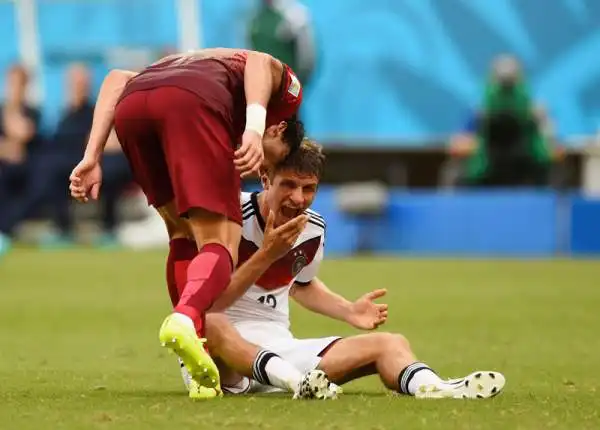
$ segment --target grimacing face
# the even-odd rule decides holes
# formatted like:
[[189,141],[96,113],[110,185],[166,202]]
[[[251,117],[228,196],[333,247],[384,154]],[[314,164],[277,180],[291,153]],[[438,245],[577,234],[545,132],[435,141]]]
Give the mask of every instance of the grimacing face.
[[263,184],[265,191],[265,200],[270,210],[274,212],[275,217],[274,222],[275,227],[281,225],[301,214],[310,207],[315,198],[319,182],[317,176],[310,174],[301,174],[292,170],[282,170],[268,176],[263,176]]
[[287,126],[286,122],[281,122],[278,124],[270,126],[265,130],[263,137],[264,162],[263,160],[263,170],[269,170],[284,159],[289,153],[290,148],[283,139],[283,134]]

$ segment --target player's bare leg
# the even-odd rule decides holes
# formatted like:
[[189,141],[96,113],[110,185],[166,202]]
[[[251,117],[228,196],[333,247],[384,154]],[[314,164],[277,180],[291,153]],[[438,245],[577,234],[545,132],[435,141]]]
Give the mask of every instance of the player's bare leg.
[[383,333],[372,333],[341,339],[333,344],[324,354],[319,366],[328,376],[331,381],[337,384],[342,384],[363,376],[378,374],[386,387],[397,392],[422,398],[480,398],[493,397],[503,389],[505,382],[504,377],[500,373],[487,371],[475,372],[464,378],[444,382],[428,365],[417,361],[406,338],[399,334]]
[[[332,398],[337,394],[329,389],[329,382],[325,375],[317,377],[310,372],[306,375],[302,375],[295,367],[272,352],[261,348],[243,339],[239,333],[231,323],[226,315],[219,313],[209,313],[206,317],[207,344],[212,356],[221,360],[229,370],[227,376],[229,380],[224,382],[230,387],[242,383],[248,384],[243,377],[251,378],[263,385],[270,385],[292,393],[297,397],[309,397],[305,394],[300,392],[301,387],[309,385],[315,398]],[[189,396],[194,397],[192,389]],[[184,373],[184,382],[186,378]]]
[[[228,286],[237,255],[237,250],[241,234],[241,227],[221,215],[198,208],[193,208],[188,212],[189,226],[199,251],[190,263],[187,272],[187,282],[173,313],[166,318],[161,328],[159,337],[162,344],[176,352],[192,377],[199,385],[208,388],[219,388],[219,375],[217,367],[203,347],[205,339],[201,338],[203,334],[205,313],[214,301]],[[177,213],[173,212],[174,206],[159,208],[161,215],[176,224]]]

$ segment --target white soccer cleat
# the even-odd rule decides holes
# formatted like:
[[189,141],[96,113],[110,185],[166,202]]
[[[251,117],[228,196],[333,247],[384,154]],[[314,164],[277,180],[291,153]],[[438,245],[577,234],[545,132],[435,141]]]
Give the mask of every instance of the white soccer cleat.
[[332,399],[336,399],[342,392],[342,388],[329,381],[326,374],[320,370],[313,370],[306,373],[303,377],[297,389],[294,394],[293,399],[315,399],[319,400]]
[[415,398],[430,399],[450,398],[457,399],[482,399],[494,397],[502,391],[506,382],[505,378],[501,373],[492,371],[477,371],[463,378],[453,379],[444,382],[443,386],[429,385],[420,386],[415,394]]

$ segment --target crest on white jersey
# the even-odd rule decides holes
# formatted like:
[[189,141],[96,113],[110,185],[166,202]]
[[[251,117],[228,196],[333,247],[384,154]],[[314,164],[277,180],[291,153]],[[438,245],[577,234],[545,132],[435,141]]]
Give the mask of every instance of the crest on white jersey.
[[298,250],[294,252],[294,256],[295,258],[292,267],[292,275],[295,277],[308,263],[308,261],[306,257],[302,251]]
[[301,86],[301,85],[298,79],[294,74],[290,73],[291,81],[291,82],[288,88],[288,93],[292,94],[294,97],[298,97],[300,92]]

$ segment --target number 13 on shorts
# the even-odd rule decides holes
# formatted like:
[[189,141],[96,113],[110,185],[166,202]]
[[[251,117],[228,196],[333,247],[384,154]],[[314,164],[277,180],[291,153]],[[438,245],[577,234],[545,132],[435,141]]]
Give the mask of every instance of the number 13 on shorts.
[[268,306],[274,309],[277,307],[277,300],[275,296],[271,294],[267,294],[262,296],[258,297],[257,301],[262,304],[266,306]]

